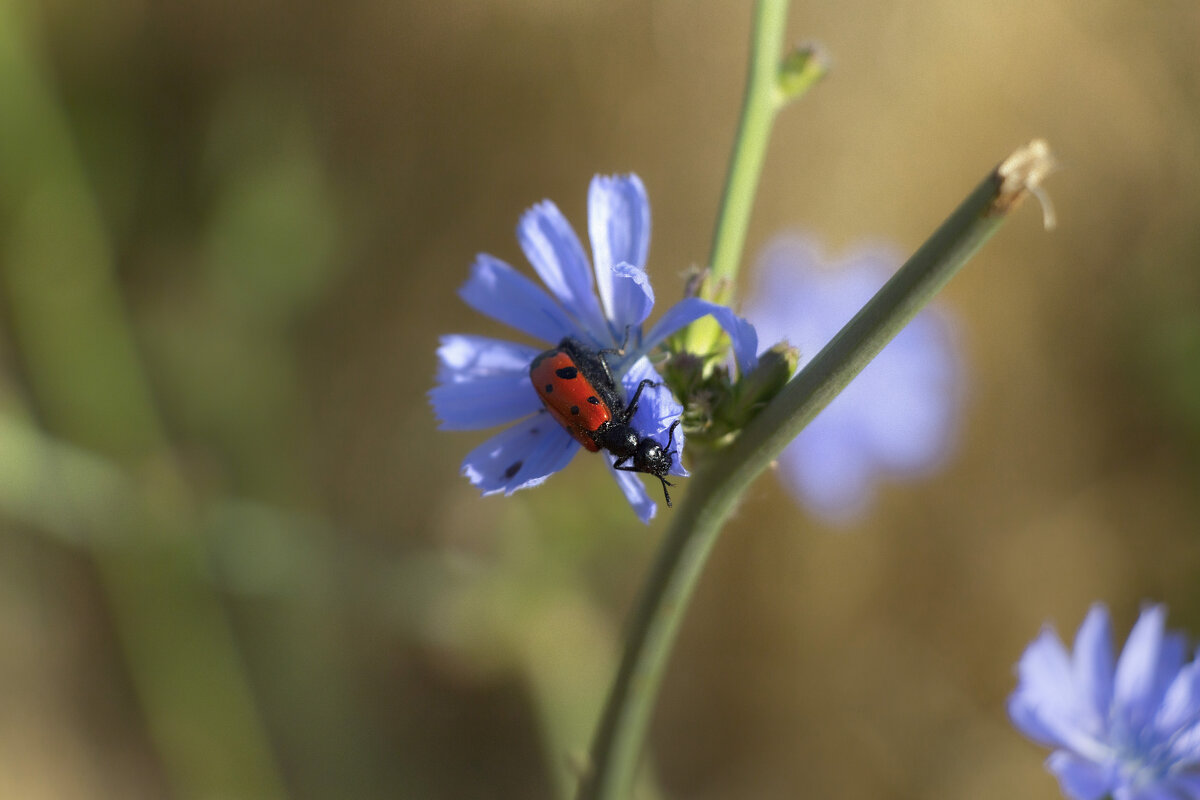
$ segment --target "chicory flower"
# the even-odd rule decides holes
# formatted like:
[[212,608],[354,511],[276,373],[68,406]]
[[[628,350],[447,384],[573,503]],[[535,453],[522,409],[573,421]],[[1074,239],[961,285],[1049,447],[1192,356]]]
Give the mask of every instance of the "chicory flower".
[[[541,484],[553,473],[565,467],[581,446],[546,412],[529,379],[530,364],[538,354],[571,335],[593,349],[620,350],[609,358],[610,369],[628,398],[644,378],[660,384],[646,388],[630,425],[665,445],[669,428],[680,417],[682,406],[663,385],[647,354],[672,334],[709,313],[728,331],[739,367],[746,371],[756,364],[757,339],[753,327],[725,307],[692,297],[675,304],[645,333],[642,328],[656,300],[645,270],[650,240],[650,206],[642,181],[635,175],[594,177],[588,195],[588,227],[592,248],[592,263],[565,216],[547,199],[523,214],[517,229],[519,243],[545,288],[489,254],[479,254],[459,295],[470,307],[545,344],[533,346],[472,335],[446,335],[440,341],[436,387],[428,394],[442,429],[469,430],[513,423],[468,454],[462,465],[463,474],[486,495],[512,492]],[[636,474],[611,468],[612,474],[641,521],[649,522],[657,508]],[[673,475],[687,475],[679,462],[684,448],[684,433],[676,430]]]
[[1008,701],[1009,716],[1020,731],[1038,743],[1054,748],[1045,765],[1057,778],[1064,794],[1074,800],[1182,800],[1200,800],[1200,668],[1196,660],[1186,661],[1187,646],[1182,635],[1165,632],[1166,609],[1160,605],[1144,608],[1115,664],[1109,614],[1103,605],[1093,605],[1076,636],[1073,653],[1069,653],[1056,633],[1048,626],[1023,654],[1018,665],[1019,685]]
[[[848,386],[782,452],[778,463],[784,483],[806,507],[831,522],[847,522],[869,507],[874,487],[881,478],[928,471],[940,462],[949,449],[958,421],[961,402],[960,369],[948,320],[937,308],[928,308],[918,314]],[[745,312],[765,342],[785,340],[799,349],[801,367],[815,356],[887,280],[903,259],[887,248],[864,249],[831,263],[814,242],[796,234],[774,238],[759,259],[756,288],[746,301]]]

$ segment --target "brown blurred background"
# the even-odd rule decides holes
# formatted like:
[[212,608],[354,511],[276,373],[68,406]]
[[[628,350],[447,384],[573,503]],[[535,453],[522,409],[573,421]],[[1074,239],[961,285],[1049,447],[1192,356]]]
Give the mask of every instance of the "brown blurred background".
[[[586,184],[595,172],[638,171],[654,204],[651,270],[660,299],[678,297],[685,268],[704,261],[742,93],[751,5],[719,2],[197,2],[0,0],[0,798],[546,798],[567,791],[614,669],[620,628],[664,526],[639,526],[596,459],[581,458],[539,490],[484,500],[458,474],[459,461],[486,433],[439,433],[426,403],[439,333],[502,333],[455,297],[477,250],[523,265],[513,230],[521,210],[548,196],[584,231]],[[849,532],[823,528],[764,476],[722,538],[685,624],[654,723],[648,798],[1055,798],[1058,789],[1003,714],[1017,656],[1046,619],[1070,635],[1092,600],[1109,602],[1123,636],[1144,599],[1170,604],[1172,625],[1200,635],[1200,227],[1200,5],[1190,2],[883,2],[793,3],[789,37],[822,41],[835,62],[831,77],[778,121],[749,238],[748,262],[774,231],[803,227],[835,252],[864,237],[892,239],[908,252],[1016,145],[1045,136],[1064,166],[1049,182],[1061,226],[1044,234],[1036,208],[1024,208],[948,289],[968,365],[966,425],[946,469],[931,478],[884,487],[871,516]]]

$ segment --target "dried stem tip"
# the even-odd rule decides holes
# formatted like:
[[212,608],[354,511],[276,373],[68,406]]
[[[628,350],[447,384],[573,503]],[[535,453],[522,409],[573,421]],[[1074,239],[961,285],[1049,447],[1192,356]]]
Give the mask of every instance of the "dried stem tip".
[[1039,202],[1043,211],[1043,223],[1046,230],[1052,230],[1056,224],[1054,209],[1050,199],[1041,186],[1043,179],[1057,169],[1058,164],[1045,140],[1035,139],[1027,145],[1018,149],[997,167],[996,175],[1000,183],[998,195],[993,204],[996,213],[1007,214],[1019,204],[1027,194],[1032,194]]

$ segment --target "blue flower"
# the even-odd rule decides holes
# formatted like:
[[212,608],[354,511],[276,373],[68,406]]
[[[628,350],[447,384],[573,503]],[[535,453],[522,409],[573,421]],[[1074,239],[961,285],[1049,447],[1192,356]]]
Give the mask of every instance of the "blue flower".
[[[628,399],[641,380],[662,381],[646,355],[669,336],[709,313],[729,332],[738,366],[746,371],[755,365],[757,341],[753,327],[726,308],[692,297],[672,306],[647,333],[642,328],[655,303],[645,268],[650,239],[650,207],[643,184],[637,176],[595,176],[588,192],[588,226],[592,248],[592,264],[566,218],[550,200],[541,202],[522,215],[516,234],[523,250],[548,292],[497,258],[480,253],[459,295],[470,307],[544,343],[539,347],[469,335],[442,336],[438,352],[439,366],[430,400],[442,429],[478,429],[516,422],[469,453],[461,470],[485,495],[537,486],[569,462],[581,447],[544,409],[529,379],[530,362],[541,352],[570,335],[598,349],[625,347],[623,354],[608,360]],[[664,386],[646,388],[631,423],[634,429],[665,444],[671,423],[679,418],[683,408]],[[656,506],[635,474],[611,468],[612,475],[643,523],[654,517]],[[680,463],[685,438],[680,430],[674,432],[677,454],[671,474],[687,475]]]
[[[779,460],[782,479],[804,505],[831,522],[848,522],[868,507],[874,485],[880,477],[932,470],[947,453],[957,426],[961,401],[960,370],[947,319],[934,308],[920,313],[783,452]],[[744,309],[764,342],[785,340],[800,349],[800,366],[810,361],[886,281],[902,259],[888,248],[865,249],[836,263],[828,263],[814,242],[794,234],[773,239],[760,258],[756,287]]]
[[1055,632],[1047,627],[1025,651],[1018,665],[1019,685],[1008,701],[1009,716],[1023,734],[1055,750],[1045,764],[1058,779],[1063,793],[1074,800],[1096,800],[1109,795],[1115,800],[1195,800],[1200,797],[1200,671],[1195,660],[1185,663],[1186,643],[1181,635],[1164,632],[1166,609],[1162,606],[1147,607],[1141,614],[1114,666],[1110,619],[1104,605],[1093,605],[1076,636],[1073,654],[1069,654]]

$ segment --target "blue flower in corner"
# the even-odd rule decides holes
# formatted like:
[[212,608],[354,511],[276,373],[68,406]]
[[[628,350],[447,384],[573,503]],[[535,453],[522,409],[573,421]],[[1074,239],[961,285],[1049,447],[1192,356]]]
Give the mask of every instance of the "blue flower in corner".
[[1076,635],[1073,654],[1068,652],[1055,632],[1047,627],[1025,651],[1018,665],[1019,685],[1008,701],[1009,716],[1020,731],[1041,744],[1055,748],[1045,765],[1057,778],[1065,795],[1076,800],[1098,800],[1109,795],[1115,800],[1197,800],[1200,796],[1200,670],[1195,660],[1184,663],[1188,652],[1182,635],[1164,632],[1166,610],[1162,605],[1144,608],[1114,666],[1111,626],[1105,606],[1094,605]]
[[[529,378],[530,362],[543,351],[569,335],[596,349],[625,349],[608,363],[628,399],[642,380],[662,381],[646,355],[673,333],[709,313],[729,332],[738,366],[744,371],[755,365],[757,340],[753,327],[726,308],[692,297],[673,305],[646,333],[642,329],[655,301],[645,269],[650,237],[650,207],[643,184],[636,175],[594,177],[588,195],[588,227],[592,248],[591,264],[571,225],[551,201],[540,202],[522,216],[517,231],[519,242],[545,289],[493,256],[480,253],[459,296],[474,309],[544,343],[539,347],[471,335],[449,335],[441,338],[436,386],[428,395],[442,429],[467,430],[515,423],[466,455],[461,471],[485,494],[511,493],[540,484],[570,461],[581,445],[546,412]],[[682,407],[664,386],[647,387],[631,423],[634,429],[665,444],[671,424],[680,417]],[[610,456],[610,471],[642,522],[653,518],[657,506],[634,473],[613,469]],[[670,474],[687,475],[679,463],[684,447],[683,433],[675,431],[677,456]]]
[[[948,320],[935,308],[926,308],[822,411],[783,452],[778,462],[784,482],[805,506],[831,522],[847,522],[868,508],[874,486],[881,477],[927,471],[938,465],[950,447],[961,407],[960,370]],[[903,260],[887,248],[865,249],[836,263],[828,263],[814,243],[798,235],[776,237],[765,249],[759,261],[756,287],[744,309],[764,342],[787,341],[800,350],[800,366],[810,361],[878,290]]]

